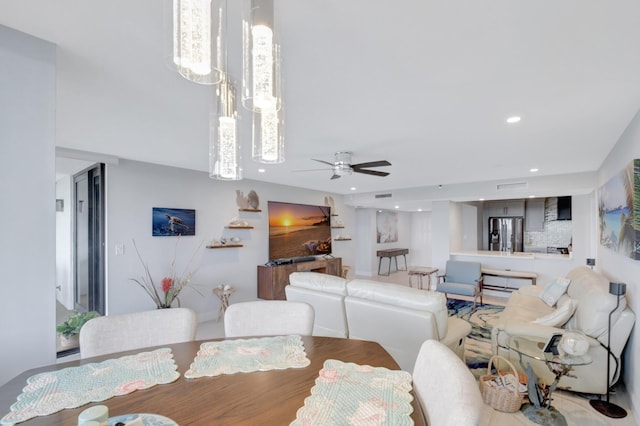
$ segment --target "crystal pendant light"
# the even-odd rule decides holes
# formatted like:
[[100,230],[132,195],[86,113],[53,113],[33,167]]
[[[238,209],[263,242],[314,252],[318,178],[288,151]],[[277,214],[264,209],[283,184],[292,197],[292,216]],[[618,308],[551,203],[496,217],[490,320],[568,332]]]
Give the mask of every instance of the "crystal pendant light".
[[253,128],[252,137],[253,141],[252,150],[252,157],[254,161],[271,164],[281,163],[285,160],[284,156],[283,113],[283,109],[267,108],[265,109],[258,109],[253,112]]
[[244,107],[249,110],[273,108],[281,109],[279,50],[274,28],[274,0],[243,0],[243,69],[242,102]]
[[224,76],[222,82],[216,87],[217,113],[211,116],[210,131],[210,140],[209,165],[210,177],[222,180],[242,180],[241,155],[237,129],[237,113],[235,103],[235,89],[232,83]]
[[[281,94],[278,102],[266,103],[264,107],[256,107],[253,111],[252,154],[252,159],[257,162],[271,164],[281,163],[285,161],[284,152],[284,126],[282,98]],[[275,62],[274,69],[274,82],[279,86],[280,68],[279,45],[275,44],[273,49]]]
[[225,43],[226,8],[221,0],[173,0],[173,63],[179,73],[185,78],[196,83],[205,84],[217,84],[221,82],[226,68]]

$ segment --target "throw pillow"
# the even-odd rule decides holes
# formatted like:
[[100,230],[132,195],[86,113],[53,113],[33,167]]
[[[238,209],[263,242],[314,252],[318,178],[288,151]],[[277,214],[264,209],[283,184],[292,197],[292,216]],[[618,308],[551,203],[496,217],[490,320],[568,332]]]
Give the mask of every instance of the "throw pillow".
[[567,290],[570,280],[562,277],[559,277],[554,280],[545,286],[545,288],[540,297],[546,304],[552,307],[555,305],[558,300]]
[[558,302],[558,305],[555,311],[549,314],[540,317],[533,321],[533,323],[551,326],[556,327],[560,327],[564,325],[571,317],[574,313],[577,306],[577,302],[568,297]]

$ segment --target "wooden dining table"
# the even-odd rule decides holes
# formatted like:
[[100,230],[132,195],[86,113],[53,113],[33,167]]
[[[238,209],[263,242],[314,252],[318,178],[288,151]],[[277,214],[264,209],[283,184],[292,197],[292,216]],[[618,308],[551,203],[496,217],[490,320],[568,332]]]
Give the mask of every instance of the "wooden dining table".
[[[310,363],[307,367],[245,373],[226,374],[187,380],[184,375],[193,361],[203,340],[142,349],[63,363],[25,371],[0,387],[0,417],[8,413],[25,386],[28,378],[37,373],[52,371],[164,347],[171,348],[180,377],[174,382],[155,386],[73,409],[66,409],[47,416],[31,418],[19,425],[76,425],[79,413],[91,406],[99,404],[108,406],[110,416],[137,413],[152,413],[168,417],[180,425],[287,425],[296,419],[297,410],[303,406],[325,361],[330,359],[398,370],[398,365],[385,349],[374,342],[337,338],[302,336],[304,348]],[[416,425],[426,425],[424,411],[414,394],[411,417]],[[225,339],[214,339],[206,341],[219,341]]]

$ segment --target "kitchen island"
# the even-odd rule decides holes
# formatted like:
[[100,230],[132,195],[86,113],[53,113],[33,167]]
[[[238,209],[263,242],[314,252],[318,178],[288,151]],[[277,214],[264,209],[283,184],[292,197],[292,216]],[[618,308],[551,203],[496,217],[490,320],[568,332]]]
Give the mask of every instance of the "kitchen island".
[[573,259],[568,255],[549,253],[517,252],[513,253],[482,250],[474,251],[455,251],[450,253],[450,259],[455,260],[481,262],[483,270],[487,271],[484,280],[486,294],[493,294],[492,290],[500,292],[494,295],[505,298],[504,292],[513,291],[524,285],[536,284],[545,285],[556,277],[566,275],[573,267],[577,266]]

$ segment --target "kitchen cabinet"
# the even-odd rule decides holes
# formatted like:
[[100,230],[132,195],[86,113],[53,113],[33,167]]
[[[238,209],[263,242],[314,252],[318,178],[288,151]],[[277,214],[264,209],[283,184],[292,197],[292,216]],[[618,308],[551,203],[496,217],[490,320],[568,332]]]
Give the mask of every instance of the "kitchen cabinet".
[[545,198],[534,198],[526,201],[525,216],[525,231],[539,231],[537,232],[544,231],[545,213]]
[[524,199],[517,199],[513,200],[509,200],[491,201],[487,203],[488,213],[487,217],[521,216],[525,216],[525,204]]

